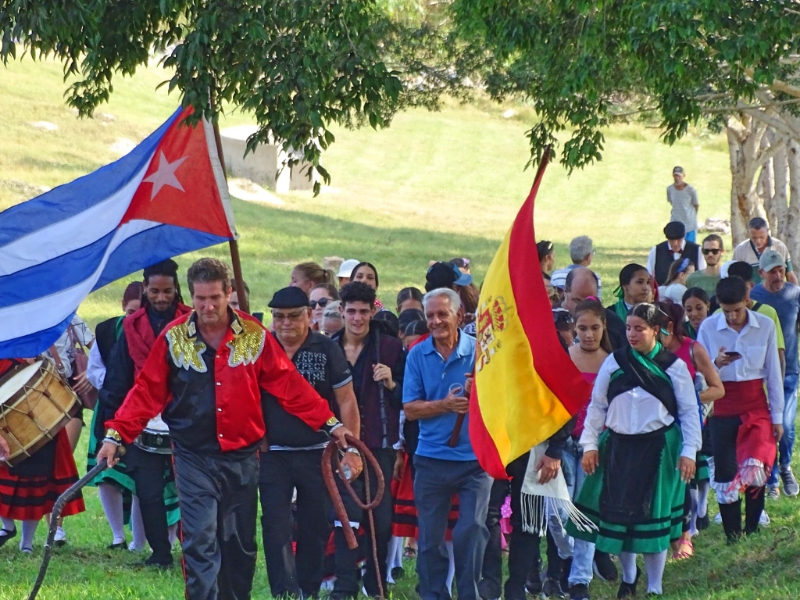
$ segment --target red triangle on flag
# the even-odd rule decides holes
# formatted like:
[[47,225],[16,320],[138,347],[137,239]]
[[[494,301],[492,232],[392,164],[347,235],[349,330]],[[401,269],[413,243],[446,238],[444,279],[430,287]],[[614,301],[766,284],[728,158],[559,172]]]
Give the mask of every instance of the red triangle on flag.
[[183,121],[193,110],[189,108],[184,110],[165,133],[154,153],[143,179],[133,197],[121,224],[134,220],[147,220],[205,232],[224,237],[233,237],[225,211],[209,153],[210,144],[214,144],[202,122],[193,128]]

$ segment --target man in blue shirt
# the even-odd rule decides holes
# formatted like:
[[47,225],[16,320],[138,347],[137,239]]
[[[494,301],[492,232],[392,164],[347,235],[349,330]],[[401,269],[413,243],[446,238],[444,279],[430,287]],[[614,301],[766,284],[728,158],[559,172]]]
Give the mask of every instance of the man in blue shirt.
[[[449,562],[444,547],[448,516],[453,495],[457,493],[459,501],[459,519],[453,531],[453,544],[458,600],[477,600],[484,551],[489,537],[485,521],[493,479],[481,468],[471,445],[468,432],[469,389],[474,365],[475,339],[460,331],[458,325],[462,307],[458,294],[450,289],[441,288],[430,291],[423,300],[430,337],[413,348],[407,357],[403,395],[404,408],[407,419],[420,421],[419,443],[415,456],[414,496],[418,510],[419,541],[417,564],[420,597],[424,600],[450,600],[450,594],[446,584]],[[465,416],[454,444],[450,444],[459,415]]]
[[750,296],[752,300],[771,306],[776,310],[782,328],[785,341],[784,408],[783,418],[784,434],[779,443],[779,457],[778,464],[774,465],[770,477],[767,482],[769,498],[776,499],[780,497],[778,474],[783,484],[784,492],[787,496],[797,496],[800,489],[790,467],[795,435],[795,420],[797,409],[798,370],[798,339],[797,322],[800,309],[800,287],[786,281],[786,261],[780,253],[771,248],[761,254],[759,261],[759,273],[763,281],[752,289]]

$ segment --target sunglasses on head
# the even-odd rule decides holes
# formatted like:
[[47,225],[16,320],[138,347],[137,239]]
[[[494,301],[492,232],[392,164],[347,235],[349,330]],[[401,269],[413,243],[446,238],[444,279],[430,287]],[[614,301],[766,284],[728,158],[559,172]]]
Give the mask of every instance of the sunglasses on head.
[[312,310],[319,306],[323,308],[327,306],[327,304],[332,300],[328,298],[323,298],[319,300],[311,300],[309,304]]
[[716,255],[720,253],[721,249],[707,249],[703,248],[701,252],[705,255],[712,254]]
[[563,309],[553,311],[554,323],[562,323],[571,324],[575,321],[572,316],[569,312]]

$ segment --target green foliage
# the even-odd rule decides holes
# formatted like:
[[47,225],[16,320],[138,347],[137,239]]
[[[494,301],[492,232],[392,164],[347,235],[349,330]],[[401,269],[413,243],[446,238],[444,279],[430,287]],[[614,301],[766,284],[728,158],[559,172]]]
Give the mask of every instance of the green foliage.
[[557,145],[556,133],[570,131],[570,139],[563,144],[560,162],[571,170],[601,159],[604,141],[600,130],[616,119],[615,105],[633,101],[641,111],[658,113],[664,140],[671,144],[687,133],[708,108],[750,99],[759,84],[769,84],[775,79],[789,79],[796,71],[795,56],[800,45],[800,11],[792,0],[751,1],[747,0],[607,0],[599,2],[560,0],[454,0],[453,9],[460,37],[488,50],[488,56],[482,67],[488,91],[498,99],[520,94],[530,99],[542,120],[529,131],[534,163],[539,161],[546,144]]
[[[204,117],[217,121],[222,106],[233,106],[253,114],[260,129],[247,142],[251,151],[258,143],[279,141],[295,160],[306,159],[327,183],[330,178],[320,164],[321,153],[334,141],[331,124],[350,126],[367,123],[374,128],[385,127],[403,102],[413,103],[414,88],[403,85],[398,72],[386,65],[384,38],[394,31],[396,41],[419,23],[392,24],[389,11],[370,0],[276,0],[268,4],[254,0],[142,0],[138,2],[97,0],[56,1],[11,0],[0,5],[1,57],[5,62],[17,56],[19,46],[36,58],[54,56],[63,63],[65,79],[76,75],[80,79],[68,87],[67,102],[84,115],[91,115],[96,107],[110,98],[115,74],[131,75],[150,60],[151,52],[164,53],[163,64],[174,73],[167,84],[182,91],[183,105],[195,107],[194,120]],[[392,5],[397,13],[408,14],[401,3]],[[394,52],[393,57],[402,59],[402,52]]]

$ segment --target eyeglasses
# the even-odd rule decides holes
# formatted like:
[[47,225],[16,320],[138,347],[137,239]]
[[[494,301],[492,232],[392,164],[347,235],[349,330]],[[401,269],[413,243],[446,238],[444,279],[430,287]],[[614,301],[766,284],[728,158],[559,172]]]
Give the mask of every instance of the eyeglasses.
[[329,304],[328,303],[332,301],[330,298],[323,298],[319,300],[311,300],[309,304],[312,310],[319,306],[323,308],[327,306]]
[[722,251],[719,249],[709,249],[703,248],[701,252],[705,255],[711,254],[716,255],[720,253]]
[[272,313],[273,321],[277,322],[288,321],[297,321],[301,319],[305,311],[300,311],[298,312],[289,313],[287,314],[274,312]]

